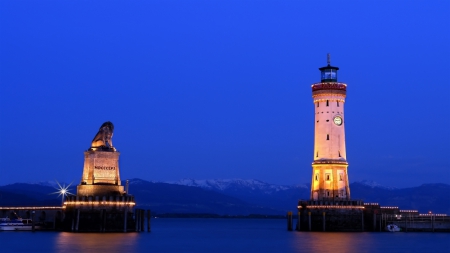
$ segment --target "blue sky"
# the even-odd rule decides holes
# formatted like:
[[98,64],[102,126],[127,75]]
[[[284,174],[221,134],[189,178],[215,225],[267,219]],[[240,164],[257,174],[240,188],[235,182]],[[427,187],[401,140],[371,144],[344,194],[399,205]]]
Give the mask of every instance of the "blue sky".
[[85,151],[102,123],[111,120],[115,126],[113,143],[120,152],[121,177],[154,180],[229,178],[257,179],[278,184],[302,184],[310,181],[313,156],[314,110],[311,94],[311,84],[320,81],[319,67],[326,65],[326,54],[331,53],[331,64],[339,67],[339,81],[347,83],[346,118],[347,156],[350,182],[368,179],[389,186],[407,187],[428,183],[450,183],[449,145],[450,141],[449,84],[450,35],[448,18],[450,1],[66,1],[0,1],[0,185],[16,182],[55,180],[78,183],[81,178]]

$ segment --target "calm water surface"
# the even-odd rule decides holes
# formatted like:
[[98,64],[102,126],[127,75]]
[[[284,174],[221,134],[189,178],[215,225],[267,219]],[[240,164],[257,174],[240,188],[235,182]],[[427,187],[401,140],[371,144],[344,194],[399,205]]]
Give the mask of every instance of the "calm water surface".
[[124,252],[264,252],[378,252],[382,253],[393,252],[450,252],[450,233],[326,233],[290,232],[286,231],[286,220],[230,219],[152,219],[152,232],[130,233],[73,233],[51,232],[0,232],[0,253],[13,252]]

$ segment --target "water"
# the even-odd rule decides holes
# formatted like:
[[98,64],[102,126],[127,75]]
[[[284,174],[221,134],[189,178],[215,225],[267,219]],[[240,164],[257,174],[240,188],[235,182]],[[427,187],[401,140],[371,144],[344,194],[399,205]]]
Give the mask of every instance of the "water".
[[152,219],[152,232],[130,233],[74,233],[52,232],[0,232],[0,252],[44,252],[48,253],[57,252],[153,252],[292,252],[378,252],[382,253],[393,252],[450,252],[450,233],[354,233],[292,232],[286,231],[286,220],[232,219]]

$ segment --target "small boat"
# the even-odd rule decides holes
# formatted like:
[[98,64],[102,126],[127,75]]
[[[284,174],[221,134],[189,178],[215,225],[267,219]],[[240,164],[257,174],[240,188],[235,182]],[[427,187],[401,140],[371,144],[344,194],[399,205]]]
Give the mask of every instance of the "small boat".
[[[32,220],[30,219],[24,219],[20,218],[14,219],[4,218],[0,218],[0,231],[31,231],[32,229]],[[41,227],[34,225],[35,229],[39,229]]]
[[390,232],[397,232],[401,231],[401,228],[399,227],[395,224],[390,224],[386,226],[386,230]]

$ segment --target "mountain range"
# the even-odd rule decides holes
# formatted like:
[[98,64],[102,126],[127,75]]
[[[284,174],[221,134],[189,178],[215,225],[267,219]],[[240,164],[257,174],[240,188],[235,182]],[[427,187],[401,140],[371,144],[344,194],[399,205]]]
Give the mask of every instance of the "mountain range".
[[[134,195],[139,208],[151,209],[153,213],[203,213],[225,215],[246,215],[253,214],[282,215],[289,211],[295,211],[299,199],[309,199],[310,189],[309,184],[299,185],[276,185],[257,180],[230,179],[218,180],[205,180],[185,179],[173,182],[153,182],[140,179],[130,179],[129,184],[129,193]],[[450,184],[424,184],[420,186],[400,189],[391,187],[386,187],[370,181],[363,181],[350,184],[352,199],[361,199],[367,202],[376,202],[383,206],[397,206],[401,209],[416,210],[422,213],[430,211],[450,214],[450,198],[448,194],[450,190]],[[41,205],[61,205],[61,198],[56,194],[51,194],[57,191],[53,182],[41,182],[39,183],[17,183],[0,186],[0,206]],[[68,189],[74,193],[76,186]]]

